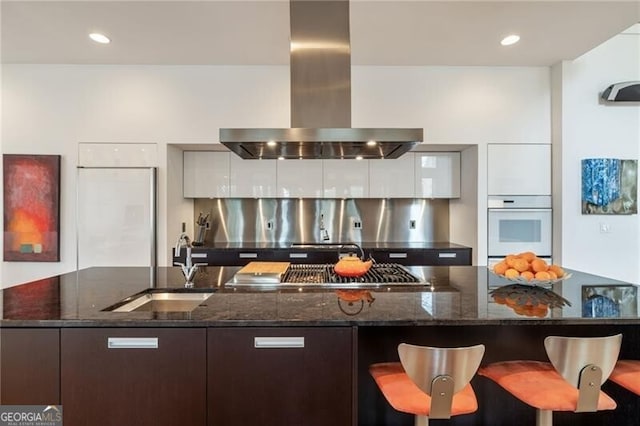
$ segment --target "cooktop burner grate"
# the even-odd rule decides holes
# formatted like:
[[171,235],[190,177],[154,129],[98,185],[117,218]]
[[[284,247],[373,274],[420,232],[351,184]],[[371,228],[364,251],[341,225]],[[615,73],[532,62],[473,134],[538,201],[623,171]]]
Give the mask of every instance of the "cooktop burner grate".
[[420,283],[421,281],[410,273],[401,265],[392,263],[381,263],[379,264],[373,264],[369,271],[364,275],[360,277],[341,277],[335,273],[333,264],[291,264],[281,280],[281,283],[372,283],[378,284],[395,283]]

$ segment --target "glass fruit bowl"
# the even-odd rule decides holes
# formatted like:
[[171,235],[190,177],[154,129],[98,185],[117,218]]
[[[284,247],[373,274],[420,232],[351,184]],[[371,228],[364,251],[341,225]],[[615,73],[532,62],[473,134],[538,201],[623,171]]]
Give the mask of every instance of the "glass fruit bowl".
[[507,277],[503,274],[498,274],[492,270],[489,271],[494,275],[500,277],[510,282],[511,282],[523,285],[536,286],[548,287],[558,282],[563,281],[570,278],[573,275],[570,273],[565,273],[562,277],[554,279],[545,280],[531,279],[529,280],[524,277],[520,276],[516,277]]

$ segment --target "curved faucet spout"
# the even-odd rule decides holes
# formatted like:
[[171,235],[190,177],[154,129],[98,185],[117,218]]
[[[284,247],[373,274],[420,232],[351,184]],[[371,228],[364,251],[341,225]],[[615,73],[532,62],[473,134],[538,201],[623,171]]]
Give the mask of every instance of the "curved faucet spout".
[[178,237],[174,251],[174,255],[175,257],[179,257],[181,253],[181,249],[183,246],[189,248],[191,247],[191,242],[189,236],[184,232],[183,231]]

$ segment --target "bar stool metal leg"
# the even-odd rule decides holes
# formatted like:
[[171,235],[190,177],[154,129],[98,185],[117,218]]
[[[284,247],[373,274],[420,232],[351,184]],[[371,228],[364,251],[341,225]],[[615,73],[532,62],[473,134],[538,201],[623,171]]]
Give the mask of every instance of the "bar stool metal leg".
[[425,416],[420,416],[416,415],[415,418],[415,426],[428,426],[429,424],[429,417]]
[[549,410],[543,410],[539,409],[537,410],[536,411],[536,426],[552,426],[553,422],[552,419],[553,411]]

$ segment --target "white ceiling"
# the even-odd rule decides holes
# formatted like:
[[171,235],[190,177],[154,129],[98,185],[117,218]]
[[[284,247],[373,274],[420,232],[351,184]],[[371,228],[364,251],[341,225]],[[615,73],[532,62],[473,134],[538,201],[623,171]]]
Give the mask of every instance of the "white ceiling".
[[[263,0],[197,1],[51,1],[2,0],[0,4],[1,32],[1,57],[3,63],[130,64],[240,64],[285,65],[289,63],[289,22],[288,2]],[[435,1],[423,0],[403,1],[351,0],[351,19],[352,65],[459,65],[548,66],[563,60],[573,59],[640,21],[640,0],[610,1]],[[94,30],[108,34],[114,41],[108,45],[96,45],[86,35]],[[521,34],[521,43],[506,48],[499,45],[500,38],[512,32]]]

